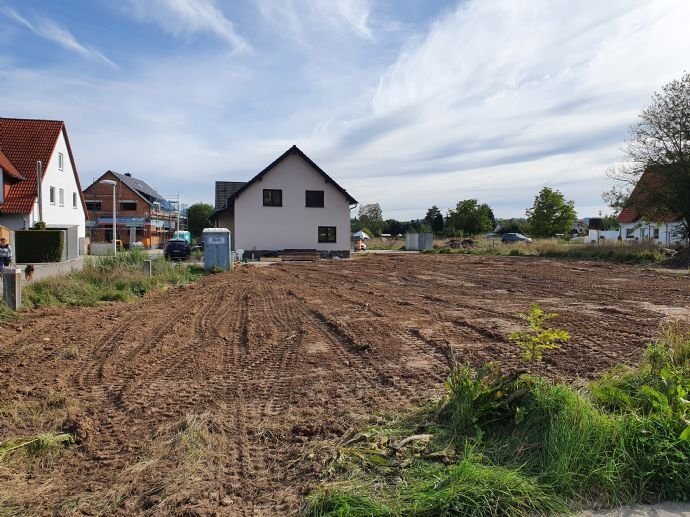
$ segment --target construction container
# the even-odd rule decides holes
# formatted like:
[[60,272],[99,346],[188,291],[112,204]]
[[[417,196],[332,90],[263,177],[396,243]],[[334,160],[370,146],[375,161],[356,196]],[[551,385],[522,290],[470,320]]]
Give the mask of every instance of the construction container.
[[433,233],[407,233],[406,238],[405,249],[411,251],[418,251],[432,249],[433,247]]
[[232,269],[231,250],[231,232],[225,228],[205,228],[202,233],[204,245],[204,266],[206,271],[213,269],[219,269],[223,271],[228,271]]

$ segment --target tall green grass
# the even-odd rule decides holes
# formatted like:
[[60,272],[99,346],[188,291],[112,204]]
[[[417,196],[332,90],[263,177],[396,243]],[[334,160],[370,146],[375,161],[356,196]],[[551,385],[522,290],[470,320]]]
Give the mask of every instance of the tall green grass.
[[550,240],[538,240],[532,243],[504,244],[489,240],[478,240],[476,246],[465,248],[439,248],[424,251],[423,253],[438,254],[463,254],[497,256],[535,256],[553,258],[563,258],[581,260],[597,260],[636,264],[647,264],[661,262],[666,258],[661,252],[658,246],[648,243],[629,243],[625,242],[617,243],[603,243],[599,245],[572,243]]
[[114,301],[130,301],[142,296],[152,290],[189,283],[203,276],[203,268],[196,266],[169,262],[160,257],[152,261],[152,276],[145,275],[142,263],[150,257],[142,250],[132,250],[115,256],[106,256],[88,260],[82,269],[60,277],[54,277],[30,283],[23,291],[23,304],[28,307],[59,306],[93,306],[103,302]]
[[[407,434],[429,433],[432,438],[400,449],[390,444],[401,440],[399,424],[394,439],[386,441],[376,429],[361,434],[369,440],[358,444],[358,456],[348,455],[345,446],[334,456],[331,477],[307,500],[306,515],[369,515],[346,499],[355,494],[359,501],[387,510],[379,515],[510,515],[555,514],[589,508],[602,508],[632,503],[665,500],[686,501],[690,499],[690,408],[686,392],[690,391],[690,333],[667,330],[650,346],[639,368],[616,369],[584,387],[577,388],[526,375],[504,375],[495,364],[476,371],[466,367],[457,369],[450,375],[447,394],[434,410],[426,410],[407,420]],[[386,459],[377,466],[361,464],[367,450]]]

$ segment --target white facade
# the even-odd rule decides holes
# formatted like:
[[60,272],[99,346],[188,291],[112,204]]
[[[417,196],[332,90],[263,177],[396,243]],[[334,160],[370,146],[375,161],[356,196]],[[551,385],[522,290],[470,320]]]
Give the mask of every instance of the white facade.
[[[350,205],[347,197],[322,175],[298,155],[292,154],[287,156],[261,178],[246,189],[235,199],[234,208],[233,249],[243,249],[246,253],[257,250],[313,249],[323,251],[349,251],[351,246],[350,237]],[[282,206],[263,206],[263,193],[264,189],[282,190]],[[306,207],[306,194],[307,190],[324,191],[324,207]],[[335,242],[319,242],[319,227],[335,228]]]
[[683,243],[678,234],[682,227],[680,222],[655,224],[642,221],[638,221],[634,223],[624,223],[620,224],[620,232],[622,240],[651,240],[660,245],[669,246]]
[[[41,187],[42,199],[42,214],[43,220],[49,228],[63,228],[77,226],[79,239],[85,237],[85,221],[86,217],[80,194],[80,190],[69,154],[63,130],[59,134],[56,144],[50,159],[47,164],[43,164],[43,179]],[[30,229],[39,219],[38,198],[30,214],[26,215],[18,215],[14,214],[0,215],[0,223],[12,230]],[[51,187],[53,191],[53,202],[51,202]]]

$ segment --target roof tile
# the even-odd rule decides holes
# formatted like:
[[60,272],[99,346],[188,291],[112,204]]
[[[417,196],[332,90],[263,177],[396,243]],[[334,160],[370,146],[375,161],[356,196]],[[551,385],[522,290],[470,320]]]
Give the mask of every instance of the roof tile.
[[46,167],[53,152],[58,137],[64,126],[63,121],[0,118],[0,147],[2,151],[13,165],[24,180],[12,185],[4,202],[0,209],[0,213],[27,214],[31,212],[37,196],[37,184],[36,163],[39,159]]

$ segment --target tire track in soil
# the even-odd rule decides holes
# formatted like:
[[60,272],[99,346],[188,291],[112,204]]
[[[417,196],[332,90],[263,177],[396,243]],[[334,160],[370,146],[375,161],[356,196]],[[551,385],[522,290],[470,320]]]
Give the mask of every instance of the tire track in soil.
[[[71,374],[59,373],[94,420],[94,446],[61,458],[60,475],[69,481],[70,495],[79,495],[106,486],[116,478],[113,473],[140,460],[140,448],[157,428],[187,412],[211,411],[228,444],[219,454],[226,459],[213,480],[235,501],[231,507],[213,506],[219,515],[283,515],[297,513],[301,491],[318,477],[314,471],[291,468],[290,461],[313,441],[326,439],[320,423],[330,421],[348,427],[364,414],[399,409],[443,386],[451,353],[466,354],[473,363],[498,357],[509,368],[520,364],[517,353],[506,349],[502,336],[517,321],[514,312],[535,299],[562,315],[563,326],[579,338],[567,352],[555,351],[544,364],[548,375],[571,378],[582,373],[589,376],[608,365],[635,357],[647,335],[654,335],[662,314],[627,310],[637,301],[676,307],[686,307],[690,286],[675,277],[648,275],[635,268],[611,267],[594,281],[569,271],[573,264],[486,258],[410,256],[369,258],[359,261],[248,268],[204,279],[192,289],[171,292],[130,305],[114,304],[107,319],[103,310],[77,310],[41,315],[10,341],[28,346],[24,360],[36,368],[15,368],[20,359],[14,350],[0,350],[18,381],[44,389],[52,385],[56,367]],[[40,346],[29,347],[36,333],[54,330],[55,340],[82,345],[82,358],[69,362]],[[65,497],[58,484],[36,496],[42,510],[60,507]],[[26,488],[51,486],[50,471],[35,471],[36,482]],[[634,279],[652,277],[658,289],[643,291]],[[316,430],[294,436],[294,426]],[[146,413],[139,408],[147,403],[156,406]],[[593,305],[607,305],[605,312],[592,309]],[[359,278],[370,278],[363,290]],[[0,404],[9,395],[0,392]],[[205,501],[206,492],[194,496]]]

